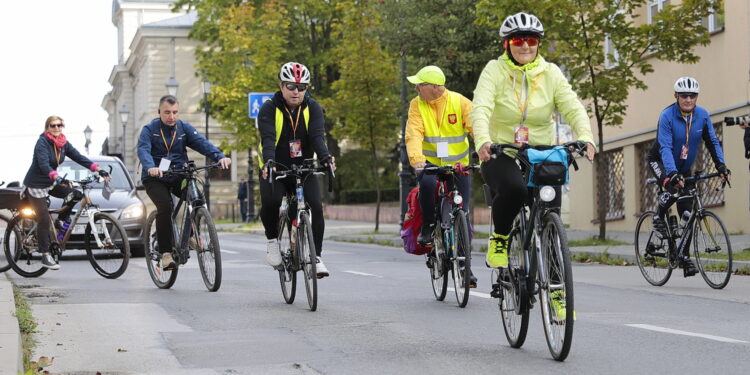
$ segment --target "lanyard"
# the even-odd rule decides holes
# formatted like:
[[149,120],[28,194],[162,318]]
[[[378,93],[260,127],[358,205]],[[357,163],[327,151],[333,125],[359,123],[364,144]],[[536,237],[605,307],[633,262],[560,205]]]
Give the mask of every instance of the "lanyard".
[[[521,84],[525,94],[525,101],[521,104],[521,97],[519,93],[514,93],[516,94],[517,104],[522,115],[521,124],[522,126],[526,119],[527,115],[528,106],[531,94],[532,94],[536,86],[536,84],[529,89],[529,83],[526,79],[526,72],[523,72]],[[515,75],[514,77],[514,83],[515,81]]]
[[682,116],[682,117],[686,124],[686,137],[685,144],[687,145],[689,141],[690,130],[691,128],[694,116],[694,113],[689,115],[689,122],[688,120],[688,116]]
[[62,152],[61,148],[59,152],[58,151],[57,146],[56,148],[53,144],[53,150],[54,150],[57,163],[57,167],[58,166],[60,165],[60,161]]
[[[160,131],[162,139],[167,150],[168,155],[170,154],[172,146],[173,146],[176,136],[176,127],[172,132],[172,137],[171,141],[169,145],[167,145],[166,139],[164,135],[163,131],[160,126]],[[175,127],[177,126],[175,123]]]
[[293,120],[290,112],[288,108],[285,105],[285,109],[290,119],[290,125],[292,126],[293,134],[293,138],[296,139],[296,130],[298,127],[300,112],[301,114],[302,110],[301,105],[298,109],[297,115],[296,117],[296,121]]

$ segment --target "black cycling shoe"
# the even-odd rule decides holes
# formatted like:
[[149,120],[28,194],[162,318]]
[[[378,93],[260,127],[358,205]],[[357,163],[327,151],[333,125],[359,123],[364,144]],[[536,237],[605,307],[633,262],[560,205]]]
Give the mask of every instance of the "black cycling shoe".
[[698,270],[694,264],[690,259],[685,259],[681,262],[681,266],[683,269],[684,277],[688,277],[693,276],[698,273]]
[[427,269],[428,268],[432,269],[435,259],[435,251],[433,248],[428,254],[426,262]]
[[476,288],[477,286],[477,280],[476,276],[474,276],[473,272],[470,271],[469,282],[469,288]]
[[423,224],[418,237],[418,243],[422,245],[427,245],[432,243],[432,236],[434,227],[433,225]]
[[662,238],[667,238],[668,236],[667,224],[665,220],[658,216],[654,216],[653,221],[653,226],[655,230],[661,234]]

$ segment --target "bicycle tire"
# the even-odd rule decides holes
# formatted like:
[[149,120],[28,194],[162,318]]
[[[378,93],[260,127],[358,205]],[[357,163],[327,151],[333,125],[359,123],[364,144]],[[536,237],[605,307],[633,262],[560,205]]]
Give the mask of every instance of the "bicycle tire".
[[[0,214],[0,245],[4,246],[6,235],[6,229],[11,228],[10,225],[11,218],[10,218],[3,214]],[[4,250],[0,252],[0,272],[5,272],[12,268],[6,258]]]
[[[554,212],[548,212],[543,218],[543,226],[541,242],[542,258],[539,263],[547,268],[539,270],[546,275],[547,284],[540,288],[539,293],[545,336],[549,350],[553,358],[558,361],[564,361],[568,356],[572,342],[575,317],[575,311],[572,269],[566,232],[559,216]],[[560,290],[564,301],[564,308],[566,313],[564,318],[559,317],[553,306],[552,297]],[[556,290],[551,291],[554,286]]]
[[[113,216],[107,213],[97,212],[90,220],[86,227],[84,236],[85,240],[85,248],[90,262],[95,271],[103,277],[110,279],[115,279],[122,275],[126,270],[128,266],[130,257],[130,252],[129,243],[125,229]],[[92,232],[92,224],[97,225],[99,241],[104,246],[100,248]]]
[[464,308],[468,303],[470,292],[469,278],[471,273],[471,243],[469,235],[468,221],[466,212],[459,209],[454,222],[453,232],[455,241],[454,245],[456,253],[453,258],[452,267],[453,280],[456,299],[459,307]]
[[648,283],[655,286],[663,286],[669,279],[673,270],[669,263],[669,242],[665,239],[660,239],[653,227],[653,218],[657,213],[654,211],[646,211],[639,218],[636,225],[634,243],[636,262],[642,274]]
[[145,235],[147,237],[145,241],[145,259],[150,276],[154,284],[161,289],[168,289],[172,287],[176,280],[180,265],[176,264],[173,270],[163,270],[160,266],[160,258],[161,254],[158,251],[158,241],[155,224],[156,210],[149,214],[147,221]]
[[305,282],[306,292],[310,311],[316,311],[317,307],[317,276],[316,265],[317,259],[310,220],[306,212],[302,212],[300,216],[301,225],[302,229],[297,228],[298,240],[297,244],[299,253],[300,265],[303,271]]
[[[694,242],[694,252],[697,266],[705,282],[713,289],[723,289],[728,283],[732,273],[732,269],[733,257],[729,235],[721,219],[715,213],[708,211],[704,211],[698,218],[697,216],[694,226],[693,238]],[[723,256],[717,259],[717,255]]]
[[280,219],[278,230],[278,243],[281,248],[282,262],[278,271],[283,298],[287,304],[291,304],[294,302],[296,294],[296,289],[297,273],[293,266],[293,249],[291,242],[289,222],[285,214]]
[[501,295],[498,302],[498,307],[501,314],[501,320],[506,338],[510,346],[514,348],[520,348],[524,343],[527,336],[529,322],[528,293],[523,292],[527,285],[525,278],[527,266],[524,255],[523,242],[523,230],[518,225],[519,220],[515,220],[508,237],[509,260],[508,267],[504,272],[507,279],[503,279],[503,273],[498,271],[495,280],[500,286]]
[[36,234],[36,221],[30,218],[25,218],[21,216],[15,216],[11,221],[5,232],[4,251],[6,259],[13,270],[21,276],[29,278],[38,277],[49,271],[41,264],[41,255],[38,250],[33,249],[33,245],[38,243],[35,238]]
[[209,211],[204,207],[199,207],[193,214],[192,222],[194,226],[193,234],[198,248],[196,249],[200,272],[206,287],[210,292],[218,291],[221,285],[222,279],[222,267],[220,245],[215,225]]
[[439,301],[443,301],[447,295],[448,273],[448,266],[445,257],[444,244],[440,234],[442,229],[438,227],[433,232],[433,248],[432,253],[434,257],[432,260],[432,266],[430,269],[431,282],[434,296]]

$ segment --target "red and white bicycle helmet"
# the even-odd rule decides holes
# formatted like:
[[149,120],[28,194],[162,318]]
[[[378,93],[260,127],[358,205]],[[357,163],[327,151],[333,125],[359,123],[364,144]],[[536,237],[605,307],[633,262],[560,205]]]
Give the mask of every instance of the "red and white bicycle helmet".
[[698,82],[695,78],[685,76],[678,78],[674,85],[674,89],[675,93],[694,93],[698,94],[700,91],[700,87]]
[[506,17],[501,26],[499,31],[500,35],[503,39],[507,38],[515,34],[527,33],[528,34],[534,34],[541,38],[544,34],[544,29],[542,24],[538,18],[534,15],[522,12],[520,12],[513,15]]
[[302,64],[295,62],[288,62],[283,65],[279,73],[279,79],[283,82],[293,82],[297,83],[310,84],[310,73],[307,67]]

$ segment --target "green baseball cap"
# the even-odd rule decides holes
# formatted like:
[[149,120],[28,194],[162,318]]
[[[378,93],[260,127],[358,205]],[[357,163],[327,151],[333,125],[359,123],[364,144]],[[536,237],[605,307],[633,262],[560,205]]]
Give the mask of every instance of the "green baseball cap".
[[426,66],[419,70],[416,75],[407,77],[407,80],[413,84],[430,83],[430,84],[443,85],[445,84],[445,76],[440,68],[436,66]]

